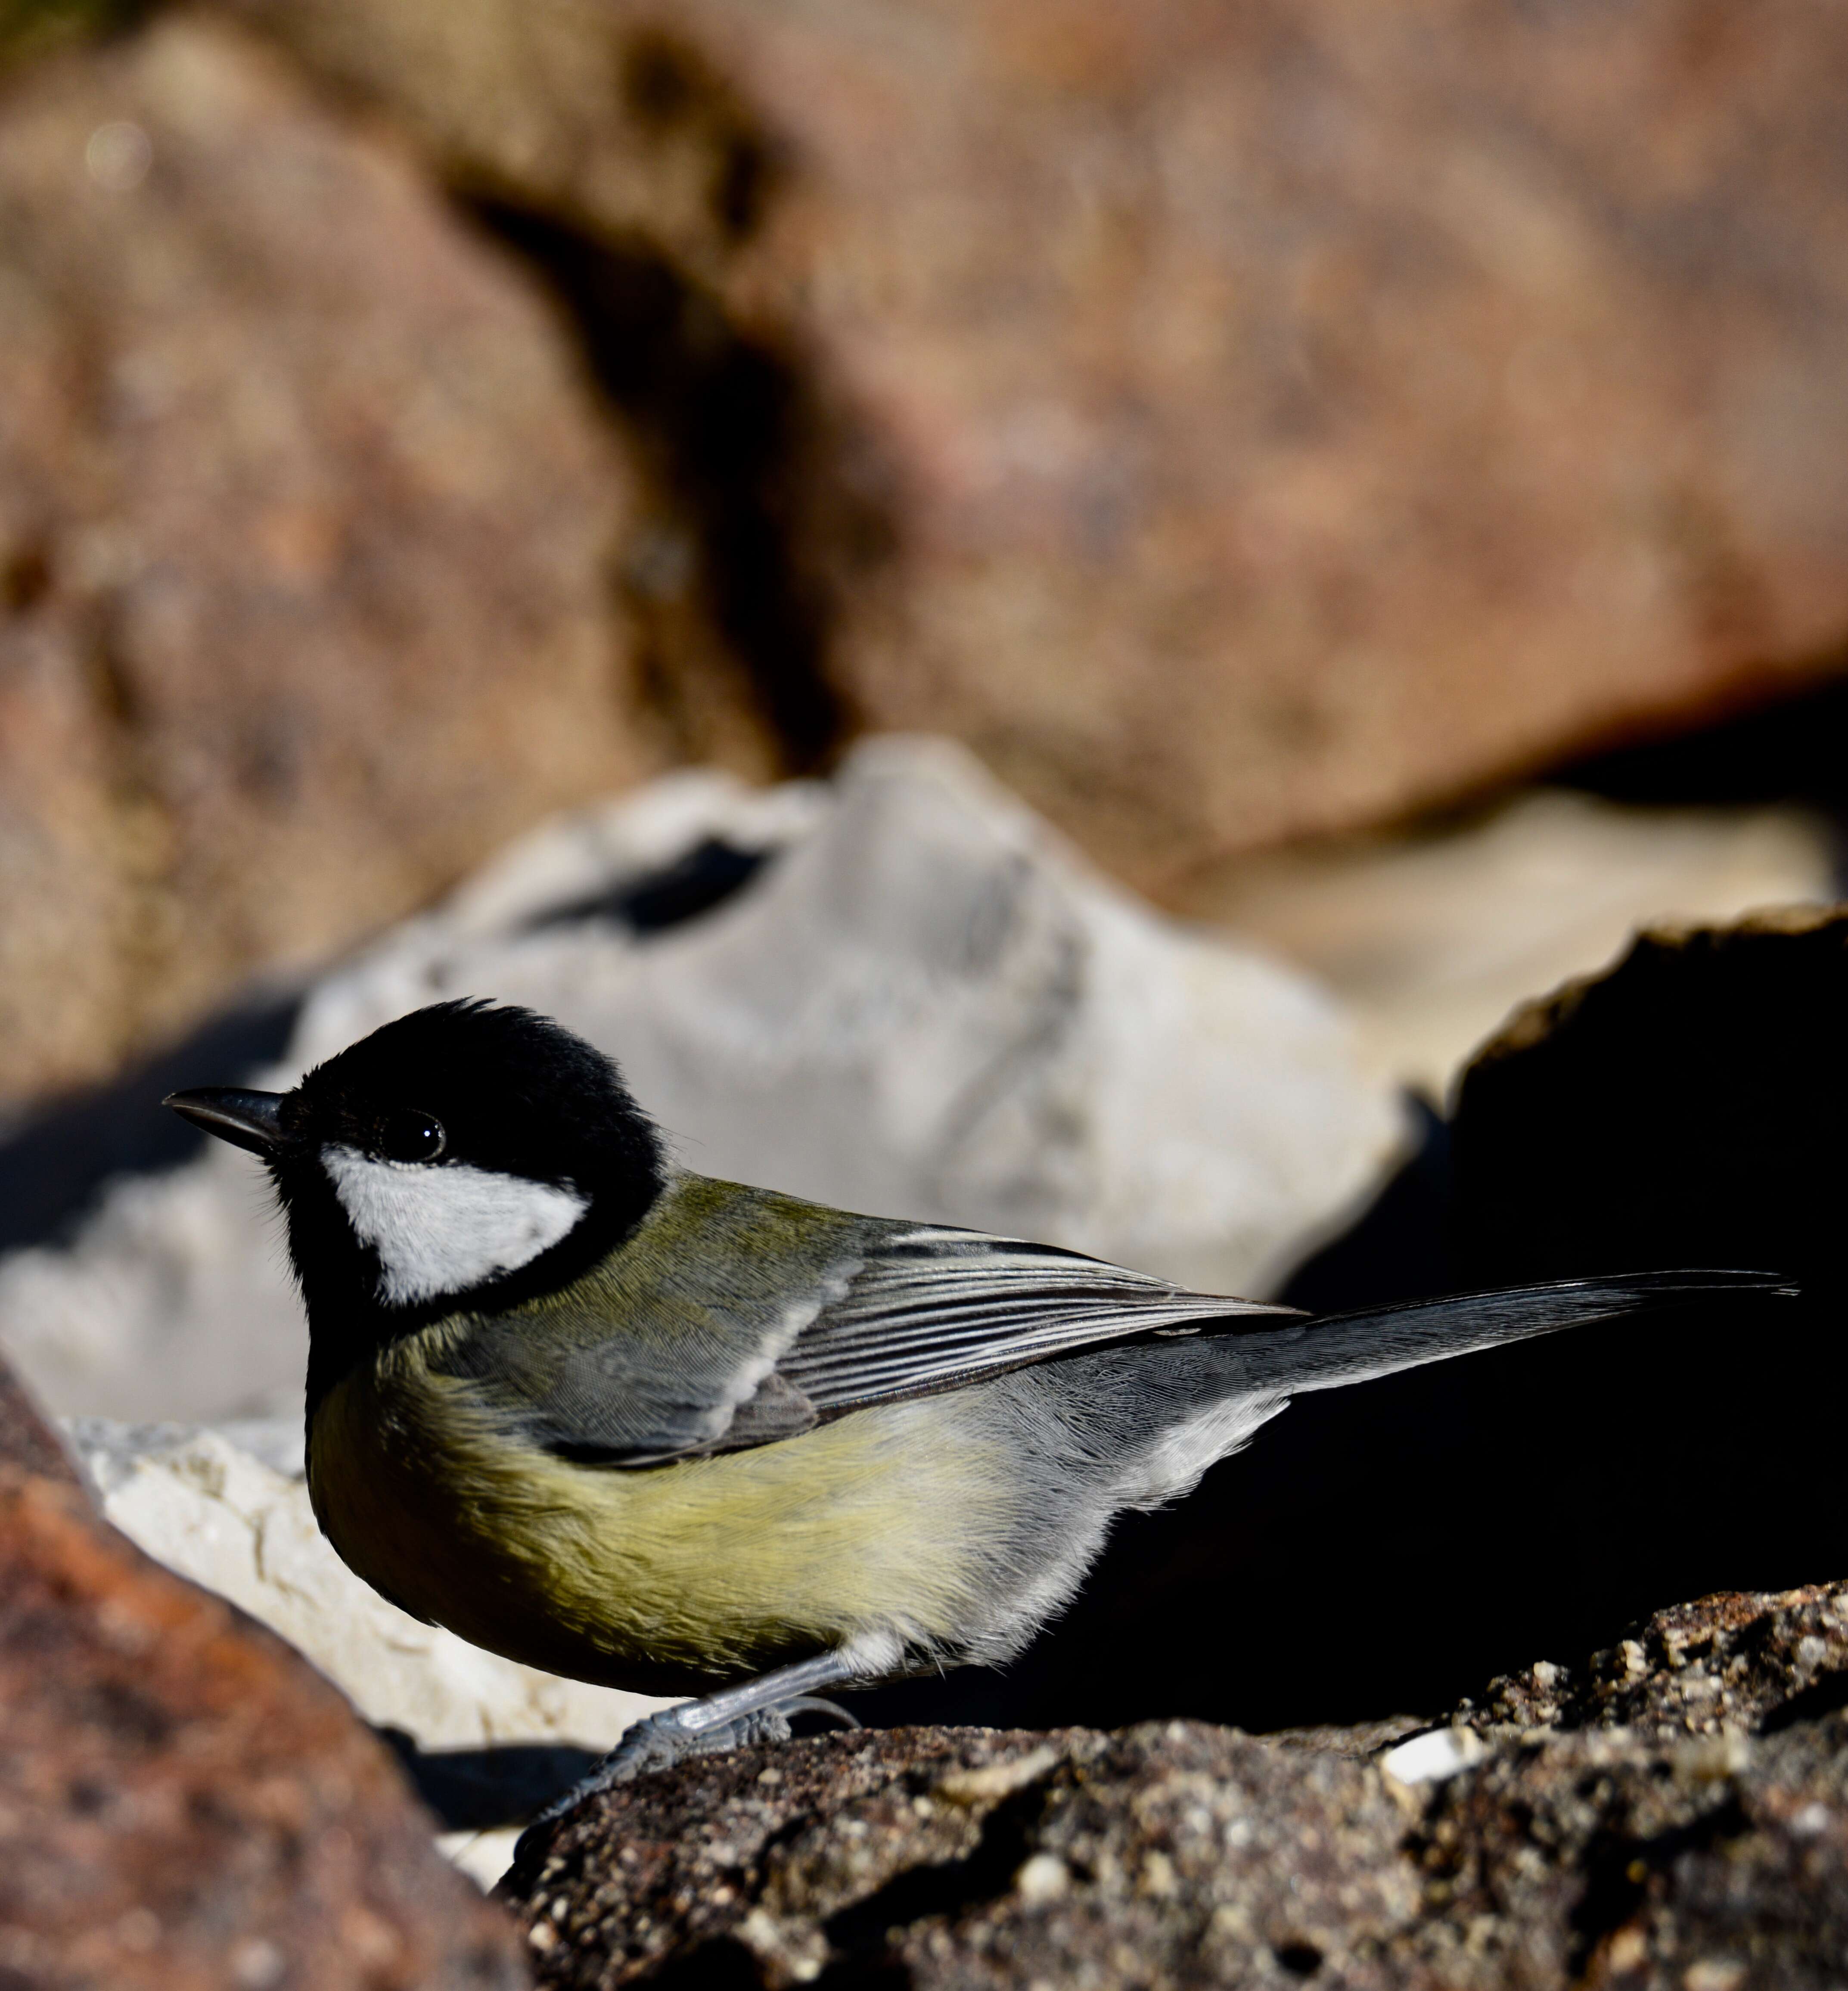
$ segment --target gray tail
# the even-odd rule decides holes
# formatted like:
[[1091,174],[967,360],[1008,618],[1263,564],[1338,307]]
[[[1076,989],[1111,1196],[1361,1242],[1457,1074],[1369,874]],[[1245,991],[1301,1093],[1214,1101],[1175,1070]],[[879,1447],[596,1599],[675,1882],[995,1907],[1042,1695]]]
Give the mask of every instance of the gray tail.
[[1254,1330],[1242,1350],[1251,1379],[1292,1394],[1339,1387],[1424,1364],[1602,1319],[1726,1295],[1795,1296],[1796,1283],[1776,1275],[1744,1271],[1690,1271],[1632,1274],[1571,1280],[1421,1300]]

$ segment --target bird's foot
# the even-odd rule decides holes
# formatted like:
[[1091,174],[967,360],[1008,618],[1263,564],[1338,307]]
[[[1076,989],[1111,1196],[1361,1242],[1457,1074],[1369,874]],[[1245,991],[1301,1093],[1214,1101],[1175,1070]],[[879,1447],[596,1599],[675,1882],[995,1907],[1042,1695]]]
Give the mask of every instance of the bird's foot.
[[858,1727],[853,1717],[835,1703],[799,1696],[785,1703],[741,1713],[727,1723],[700,1724],[697,1720],[704,1704],[697,1701],[657,1711],[633,1724],[601,1761],[539,1814],[522,1834],[516,1851],[516,1861],[548,1833],[551,1826],[587,1799],[649,1772],[669,1770],[689,1759],[757,1744],[782,1742],[790,1739],[791,1714],[823,1711],[838,1717],[844,1725]]
[[581,1792],[606,1789],[645,1772],[669,1769],[692,1758],[718,1753],[752,1744],[787,1741],[791,1732],[787,1711],[780,1705],[742,1714],[727,1723],[702,1726],[683,1717],[694,1714],[702,1704],[696,1702],[659,1711],[632,1725],[608,1756],[576,1788]]
[[839,1652],[829,1652],[699,1700],[662,1710],[631,1725],[616,1746],[589,1774],[545,1809],[526,1829],[516,1847],[516,1867],[538,1859],[553,1826],[585,1801],[643,1774],[668,1769],[691,1758],[754,1744],[788,1741],[791,1714],[823,1713],[849,1727],[859,1725],[852,1715],[834,1702],[815,1697],[809,1690],[853,1679],[856,1671],[853,1661]]

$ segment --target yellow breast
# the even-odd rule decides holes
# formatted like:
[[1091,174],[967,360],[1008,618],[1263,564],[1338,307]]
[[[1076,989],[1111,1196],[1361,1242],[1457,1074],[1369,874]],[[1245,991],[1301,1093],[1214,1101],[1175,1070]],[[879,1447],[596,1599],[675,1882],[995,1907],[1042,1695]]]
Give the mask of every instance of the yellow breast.
[[964,1397],[947,1397],[860,1411],[793,1439],[751,1450],[638,1470],[575,1464],[507,1437],[461,1379],[433,1372],[427,1359],[444,1333],[441,1326],[395,1344],[337,1384],[317,1408],[310,1435],[310,1486],[320,1524],[348,1565],[393,1601],[485,1648],[554,1673],[644,1692],[689,1693],[761,1671],[870,1630],[894,1630],[910,1644],[948,1641],[969,1612],[984,1565],[996,1552],[1013,1516],[1007,1462]]

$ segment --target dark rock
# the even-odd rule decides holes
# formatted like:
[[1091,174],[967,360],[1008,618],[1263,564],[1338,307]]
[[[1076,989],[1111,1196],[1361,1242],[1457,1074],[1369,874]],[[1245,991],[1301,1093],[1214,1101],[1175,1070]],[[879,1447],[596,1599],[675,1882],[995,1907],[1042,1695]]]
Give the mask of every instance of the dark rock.
[[917,1730],[839,1735],[710,1759],[638,1782],[585,1806],[525,1856],[502,1889],[519,1907],[544,1983],[602,1989],[642,1979],[686,1986],[1188,1986],[1542,1987],[1617,1982],[1694,1991],[1836,1982],[1848,1945],[1848,1717],[1832,1686],[1848,1660],[1848,1584],[1767,1596],[1722,1595],[1666,1612],[1576,1673],[1552,1666],[1496,1683],[1458,1717],[1481,1735],[1453,1775],[1408,1784],[1364,1758],[1406,1724],[1260,1739],[1188,1721],[1145,1724],[1118,1734]]
[[1839,1984],[1848,1938],[1848,1724],[1837,1717],[1762,1741],[1735,1732],[1674,1744],[1597,1732],[1516,1744],[1441,1786],[1405,1847],[1424,1880],[1425,1914],[1418,1927],[1400,1933],[1384,1959],[1387,1981],[1516,1991],[1588,1982],[1703,1991]]
[[90,41],[128,25],[143,11],[147,0],[0,0],[0,73],[36,61],[64,48]]
[[1840,1280],[1841,1129],[1848,1115],[1848,910],[1810,906],[1771,910],[1727,927],[1664,928],[1642,934],[1612,969],[1569,984],[1519,1011],[1471,1063],[1462,1081],[1453,1126],[1454,1239],[1460,1272],[1472,1284],[1675,1265],[1737,1265],[1795,1273],[1825,1288]]
[[1833,248],[1848,213],[1848,156],[1836,141],[1848,23],[1804,0],[1730,11],[1704,0],[1522,5],[1483,0],[1357,12],[1343,0],[1107,5],[1097,0],[922,0],[782,8],[727,0],[222,0],[390,114],[554,277],[651,461],[669,525],[631,578],[653,619],[668,679],[710,676],[686,600],[792,750],[810,754],[854,723],[951,730],[1119,870],[1157,884],[1219,851],[1395,812],[1552,754],[1833,671],[1848,628],[1845,274]]
[[1492,1682],[1479,1703],[1465,1702],[1454,1719],[1487,1734],[1532,1729],[1626,1728],[1649,1735],[1710,1734],[1806,1721],[1848,1703],[1848,1584],[1837,1584],[1771,1594],[1725,1593],[1657,1612],[1625,1639],[1576,1670],[1546,1663]]
[[[1838,1433],[1848,1373],[1842,1308],[1842,1127],[1848,1122],[1848,914],[1812,905],[1762,914],[1731,927],[1664,929],[1638,941],[1626,962],[1520,1012],[1469,1073],[1454,1133],[1427,1115],[1426,1144],[1349,1233],[1298,1270],[1282,1297],[1318,1312],[1515,1280],[1678,1264],[1796,1267],[1813,1299],[1700,1307],[1656,1322],[1613,1322],[1299,1401],[1247,1452],[1215,1467],[1190,1498],[1163,1514],[1125,1517],[1071,1611],[1005,1673],[904,1683],[875,1696],[876,1718],[1047,1727],[1083,1721],[1103,1727],[1183,1713],[1264,1731],[1358,1718],[1384,1707],[1445,1707],[1536,1655],[1583,1652],[1667,1598],[1781,1590],[1838,1564],[1842,1515]],[[1277,1623],[1321,1625],[1336,1598],[1339,1622],[1366,1626],[1366,1666],[1342,1637],[1251,1638],[1252,1600]],[[1512,1569],[1516,1580],[1475,1580],[1470,1573]]]
[[230,1605],[159,1568],[97,1517],[51,1437],[9,1380],[0,1382],[0,1979],[11,1986],[138,1986],[163,1991],[282,1991],[292,1986],[367,1991],[509,1991],[528,1981],[517,1934],[434,1850],[433,1819],[412,1799],[389,1753],[307,1663]]
[[624,784],[653,764],[633,721],[632,646],[610,576],[629,528],[631,478],[564,338],[502,250],[483,243],[389,140],[316,103],[275,53],[224,22],[172,20],[97,53],[61,58],[10,78],[0,108],[0,1103],[90,1081],[184,1029],[257,976],[289,978],[420,904],[540,815]]
[[1417,1872],[1397,1848],[1406,1821],[1377,1771],[1329,1755],[1302,1756],[1201,1724],[1172,1722],[1108,1735],[1075,1730],[1040,1735],[958,1730],[873,1731],[735,1753],[715,1764],[642,1781],[566,1823],[543,1860],[511,1876],[545,1982],[588,1986],[626,1983],[671,1959],[672,1981],[795,1985],[829,1969],[847,1983],[887,1971],[914,1985],[1247,1981],[1288,1982],[1305,1973],[1292,1958],[1344,1959],[1407,1923],[1417,1911]]

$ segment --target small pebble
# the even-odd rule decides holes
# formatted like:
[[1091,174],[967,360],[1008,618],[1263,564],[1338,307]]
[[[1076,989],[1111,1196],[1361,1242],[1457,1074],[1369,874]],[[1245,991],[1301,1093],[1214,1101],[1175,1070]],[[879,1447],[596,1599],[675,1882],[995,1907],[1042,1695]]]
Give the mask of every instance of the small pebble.
[[1030,1857],[1019,1868],[1016,1877],[1016,1887],[1024,1902],[1034,1906],[1061,1897],[1070,1891],[1070,1874],[1063,1860],[1053,1854],[1041,1852]]

